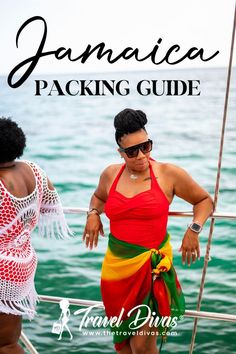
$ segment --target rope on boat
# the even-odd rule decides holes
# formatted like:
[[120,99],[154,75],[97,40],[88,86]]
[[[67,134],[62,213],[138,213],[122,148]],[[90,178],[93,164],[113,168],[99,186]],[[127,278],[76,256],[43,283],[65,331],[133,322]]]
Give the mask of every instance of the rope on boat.
[[[223,117],[221,133],[220,148],[219,152],[218,165],[214,197],[214,210],[215,212],[218,200],[220,179],[221,173],[221,168],[223,152],[224,141],[226,121],[227,119],[228,104],[230,85],[232,66],[233,54],[235,37],[236,21],[236,1],[235,3],[234,17],[232,33],[230,53],[228,69],[226,89],[224,105]],[[210,257],[210,250],[215,221],[215,218],[212,218],[211,221],[208,240],[206,248],[206,252],[204,261],[204,265],[202,273],[201,283],[199,293],[197,307],[197,311],[200,311],[201,304],[206,275],[208,264]],[[193,353],[196,334],[197,330],[198,318],[194,318],[194,324],[190,346],[189,354]]]

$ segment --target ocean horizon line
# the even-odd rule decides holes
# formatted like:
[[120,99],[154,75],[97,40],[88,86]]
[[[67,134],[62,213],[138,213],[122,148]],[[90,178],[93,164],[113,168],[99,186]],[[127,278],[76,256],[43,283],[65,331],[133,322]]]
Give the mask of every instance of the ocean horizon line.
[[[87,71],[81,71],[77,72],[73,71],[69,72],[61,72],[61,73],[57,71],[52,73],[44,72],[29,75],[32,77],[37,77],[42,75],[51,76],[58,75],[62,76],[75,75],[79,75],[84,74],[88,75],[113,74],[123,74],[121,73],[130,74],[143,72],[148,73],[152,73],[152,72],[156,73],[158,71],[164,72],[179,71],[195,71],[204,70],[202,71],[209,70],[221,70],[228,69],[228,66],[217,66],[215,67],[210,66],[206,67],[184,67],[178,68],[174,67],[166,68],[158,68],[158,70],[152,69],[146,69],[122,70],[115,70]],[[0,73],[0,77],[6,77],[10,74],[8,73]],[[232,70],[236,69],[236,65],[232,66]],[[19,77],[23,74],[21,73],[22,74],[15,75],[15,77]]]

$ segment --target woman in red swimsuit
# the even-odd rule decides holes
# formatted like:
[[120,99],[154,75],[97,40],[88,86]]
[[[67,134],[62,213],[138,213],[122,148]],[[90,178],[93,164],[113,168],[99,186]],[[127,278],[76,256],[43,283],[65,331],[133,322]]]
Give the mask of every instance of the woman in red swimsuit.
[[181,168],[168,163],[162,163],[151,158],[152,142],[149,138],[145,127],[147,120],[145,113],[139,110],[125,109],[116,116],[114,122],[116,131],[115,135],[119,154],[124,160],[124,164],[115,164],[107,167],[101,175],[98,187],[92,196],[83,238],[90,249],[97,246],[99,232],[103,236],[103,227],[99,216],[104,210],[110,221],[110,231],[108,247],[104,260],[102,268],[101,291],[106,313],[110,321],[116,351],[121,354],[157,354],[158,350],[156,345],[157,337],[157,329],[164,338],[165,331],[171,327],[171,322],[161,322],[165,318],[174,321],[178,320],[185,310],[184,297],[172,261],[172,251],[167,226],[169,206],[175,195],[192,204],[194,216],[191,224],[185,232],[180,249],[183,263],[187,260],[188,265],[200,257],[200,252],[198,235],[213,209],[213,204],[210,195],[202,188]]

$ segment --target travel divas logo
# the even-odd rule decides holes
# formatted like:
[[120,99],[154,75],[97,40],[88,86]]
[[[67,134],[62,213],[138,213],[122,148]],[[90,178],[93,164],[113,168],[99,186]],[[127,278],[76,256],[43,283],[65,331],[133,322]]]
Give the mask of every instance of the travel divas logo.
[[[101,308],[101,304],[95,304],[84,309],[80,309],[74,312],[73,315],[78,316],[79,322],[78,332],[84,335],[108,335],[113,334],[120,335],[126,333],[130,333],[131,336],[136,334],[143,335],[148,334],[153,335],[177,335],[177,331],[173,331],[177,326],[177,320],[179,320],[183,317],[172,316],[163,316],[159,317],[149,306],[144,304],[138,305],[133,308],[126,314],[125,319],[130,318],[131,320],[127,328],[126,329],[122,328],[123,320],[125,310],[123,307],[119,314],[110,318],[106,316],[94,315],[93,311]],[[69,308],[70,304],[67,299],[62,299],[60,302],[61,313],[59,319],[53,323],[52,329],[52,333],[59,335],[58,340],[62,339],[63,332],[68,332],[70,336],[70,340],[72,340],[73,336],[68,325],[69,319],[71,314]],[[143,325],[147,325],[145,330],[143,330]],[[164,332],[159,332],[161,327]],[[66,333],[65,336],[69,336]]]
[[[133,317],[131,321],[128,326],[130,330],[137,330],[147,324],[150,328],[153,327],[157,328],[160,326],[169,328],[174,329],[177,325],[178,317],[164,316],[159,317],[148,305],[142,304],[136,306],[130,310],[127,314],[127,318]],[[108,327],[115,328],[119,328],[123,322],[122,318],[126,309],[122,308],[120,314],[117,316],[113,316],[109,320],[107,316],[91,316],[91,311],[99,306],[94,304],[86,309],[81,309],[74,312],[74,315],[78,315],[84,313],[79,326],[79,331],[82,331],[83,328],[87,328],[89,324],[94,328],[104,328]],[[145,310],[145,317],[143,314],[143,310]]]
[[[184,53],[179,44],[175,44],[165,51],[164,57],[159,55],[159,48],[163,46],[163,39],[159,38],[154,46],[149,52],[144,55],[140,53],[140,49],[129,46],[125,48],[119,53],[115,53],[112,48],[107,48],[104,42],[99,43],[93,47],[89,44],[80,54],[77,50],[71,48],[61,47],[51,50],[45,51],[45,45],[47,38],[47,24],[44,18],[39,16],[34,16],[25,21],[18,30],[16,37],[16,46],[18,49],[19,43],[19,39],[22,35],[22,31],[30,31],[30,27],[33,22],[39,21],[42,25],[42,36],[36,52],[31,56],[25,59],[14,67],[9,74],[7,81],[9,86],[15,89],[21,86],[30,76],[34,71],[37,65],[42,58],[49,57],[59,60],[66,60],[70,62],[77,62],[80,64],[85,64],[91,58],[95,57],[98,61],[105,60],[111,65],[121,60],[127,61],[133,59],[139,62],[150,61],[155,67],[164,63],[172,66],[185,61],[199,59],[203,62],[207,62],[213,59],[219,54],[218,50],[211,54],[206,54],[203,48],[192,47]],[[113,95],[117,94],[123,96],[130,94],[129,80],[82,80],[72,79],[62,85],[56,78],[50,81],[42,79],[40,80],[34,80],[35,84],[35,96],[45,95],[50,96],[63,96],[67,95],[72,96],[83,96],[87,95],[92,96],[104,96],[108,94]],[[137,83],[136,89],[139,94],[143,96],[153,95],[158,96],[166,95],[169,96],[179,96],[183,95],[194,96],[200,96],[200,80],[142,80]],[[24,74],[19,74],[20,70]]]

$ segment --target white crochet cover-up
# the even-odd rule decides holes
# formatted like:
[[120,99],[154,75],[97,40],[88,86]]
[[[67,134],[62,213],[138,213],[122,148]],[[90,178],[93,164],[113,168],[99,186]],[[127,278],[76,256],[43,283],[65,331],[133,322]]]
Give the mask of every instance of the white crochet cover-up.
[[42,169],[32,162],[25,161],[23,162],[30,166],[34,174],[36,183],[34,191],[29,195],[23,198],[18,198],[14,196],[7,190],[2,181],[0,181],[0,312],[18,315],[25,315],[31,320],[36,313],[35,308],[37,299],[37,295],[34,284],[34,279],[37,263],[37,257],[34,249],[31,243],[31,234],[34,228],[38,225],[39,234],[43,236],[65,238],[72,235],[67,225],[64,215],[60,199],[56,190],[50,190],[48,187],[46,174]]

